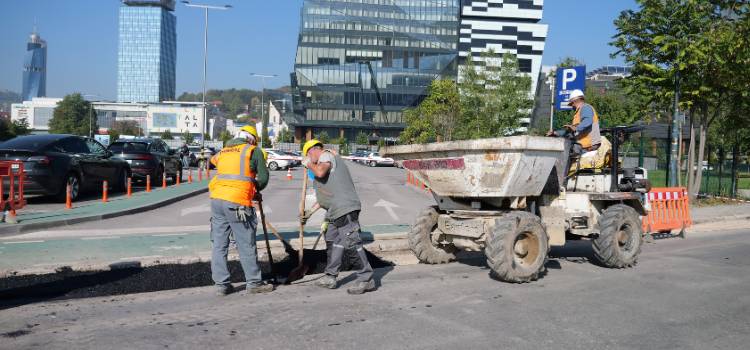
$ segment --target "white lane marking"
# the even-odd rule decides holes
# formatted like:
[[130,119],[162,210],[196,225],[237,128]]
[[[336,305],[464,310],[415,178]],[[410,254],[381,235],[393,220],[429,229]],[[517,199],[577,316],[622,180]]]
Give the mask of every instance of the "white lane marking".
[[187,247],[181,246],[175,246],[161,247],[157,247],[153,246],[150,248],[153,248],[156,252],[160,252],[168,250],[178,250],[186,248]]
[[175,236],[183,236],[188,235],[185,233],[181,233],[183,234],[167,234],[155,235],[151,235],[154,237],[158,237]]
[[272,213],[273,211],[270,206],[266,205],[263,205],[263,208],[264,214]]
[[118,239],[121,237],[88,237],[86,238],[80,238],[83,240],[91,240],[108,239]]
[[382,199],[372,206],[377,207],[384,207],[388,213],[394,221],[398,221],[399,219],[395,212],[393,210],[394,207],[401,207],[397,205]]
[[43,240],[39,241],[27,241],[9,242],[4,242],[4,244],[13,244],[30,243],[41,243],[45,241]]
[[120,258],[120,260],[135,260],[153,258],[160,258],[164,256],[140,256],[138,257],[132,257]]
[[211,211],[210,205],[206,204],[207,205],[203,205],[189,208],[182,209],[181,216],[185,216],[192,213],[209,212]]

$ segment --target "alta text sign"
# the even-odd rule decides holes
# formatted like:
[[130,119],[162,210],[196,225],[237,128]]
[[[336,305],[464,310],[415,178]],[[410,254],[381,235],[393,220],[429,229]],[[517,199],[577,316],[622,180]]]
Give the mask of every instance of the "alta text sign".
[[572,107],[568,106],[569,97],[572,91],[578,89],[585,93],[585,80],[586,66],[575,67],[559,68],[557,71],[557,87],[555,100],[556,102],[556,110],[572,110]]

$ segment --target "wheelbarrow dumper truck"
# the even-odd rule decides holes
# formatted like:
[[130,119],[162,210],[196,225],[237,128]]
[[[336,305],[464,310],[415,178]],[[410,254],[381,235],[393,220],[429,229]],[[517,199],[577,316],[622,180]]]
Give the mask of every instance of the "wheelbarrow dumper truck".
[[[570,157],[575,137],[563,137],[513,136],[508,137],[394,146],[381,148],[381,155],[393,158],[416,179],[429,187],[437,205],[423,209],[412,221],[409,234],[409,247],[421,262],[431,264],[447,263],[461,250],[485,252],[487,263],[493,274],[503,281],[521,283],[535,281],[544,270],[551,246],[563,246],[569,240],[591,239],[595,255],[604,267],[615,268],[633,267],[640,252],[644,234],[641,219],[650,209],[646,194],[651,188],[644,168],[621,168],[618,160],[605,167],[582,169],[575,164],[580,155]],[[613,141],[611,154],[617,154],[620,143],[631,133],[640,131],[642,127],[603,128],[602,133],[609,133]]]

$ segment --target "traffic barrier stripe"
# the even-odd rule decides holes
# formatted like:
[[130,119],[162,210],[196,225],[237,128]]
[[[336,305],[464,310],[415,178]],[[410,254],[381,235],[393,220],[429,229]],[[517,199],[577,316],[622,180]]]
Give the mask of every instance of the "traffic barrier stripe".
[[651,211],[643,219],[643,229],[647,232],[669,231],[675,229],[681,229],[690,227],[692,223],[689,211],[689,199],[686,188],[680,187],[678,188],[653,188],[647,195],[647,199],[651,204]]
[[[2,161],[0,165],[0,183],[4,183],[4,179],[8,178],[10,183],[9,191],[7,200],[5,200],[4,186],[0,186],[0,209],[4,210],[13,211],[23,208],[27,203],[23,191],[23,183],[26,178],[26,174],[23,170],[23,162],[17,161]],[[15,197],[17,193],[19,197]]]

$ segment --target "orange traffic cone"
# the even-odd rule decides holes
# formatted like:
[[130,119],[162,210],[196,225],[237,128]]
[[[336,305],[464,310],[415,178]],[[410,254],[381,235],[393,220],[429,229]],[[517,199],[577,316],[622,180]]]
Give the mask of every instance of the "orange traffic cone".
[[286,179],[288,180],[292,180],[291,169],[288,169],[287,175]]

